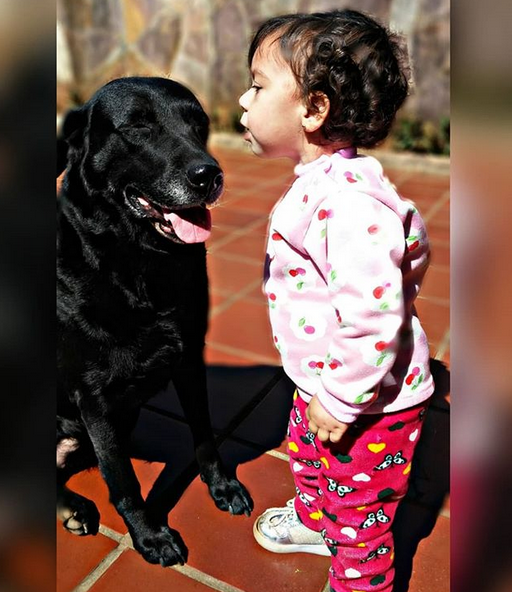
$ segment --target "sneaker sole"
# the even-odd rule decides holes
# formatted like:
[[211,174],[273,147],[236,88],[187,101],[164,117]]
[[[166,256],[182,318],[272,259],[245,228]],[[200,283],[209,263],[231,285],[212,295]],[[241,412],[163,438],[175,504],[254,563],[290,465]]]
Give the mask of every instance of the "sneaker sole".
[[332,555],[326,545],[288,544],[285,545],[274,542],[270,540],[261,533],[257,527],[257,520],[253,526],[253,535],[260,546],[271,552],[280,554],[295,553],[299,552],[313,554],[321,556],[329,557]]

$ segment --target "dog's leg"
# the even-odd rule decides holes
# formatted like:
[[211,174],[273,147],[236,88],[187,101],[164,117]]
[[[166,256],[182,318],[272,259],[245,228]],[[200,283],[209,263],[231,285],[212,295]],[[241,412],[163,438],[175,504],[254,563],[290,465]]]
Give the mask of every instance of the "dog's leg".
[[89,442],[80,442],[74,438],[64,438],[57,443],[57,515],[63,523],[64,528],[73,534],[81,536],[88,535],[97,535],[100,521],[100,515],[96,506],[92,501],[68,489],[66,483],[72,475],[97,465],[96,459],[91,446]]
[[99,528],[100,515],[96,506],[92,501],[70,490],[64,485],[58,483],[57,498],[57,516],[63,523],[64,528],[73,534],[81,536],[90,535],[96,535]]
[[116,413],[109,413],[107,403],[95,395],[84,396],[78,392],[76,400],[93,446],[101,472],[109,490],[110,500],[126,523],[135,548],[148,562],[169,566],[178,563],[183,565],[187,558],[187,549],[178,532],[170,529],[166,523],[151,520],[146,511],[139,484],[128,455],[131,421],[116,408]]
[[229,511],[233,514],[245,514],[249,516],[253,508],[253,502],[246,488],[234,476],[228,476],[218,453],[214,439],[209,412],[206,382],[206,370],[203,362],[199,361],[195,364],[175,371],[173,375],[173,382],[176,388],[184,413],[193,435],[196,457],[199,467],[201,479],[207,484],[212,498],[219,509]]

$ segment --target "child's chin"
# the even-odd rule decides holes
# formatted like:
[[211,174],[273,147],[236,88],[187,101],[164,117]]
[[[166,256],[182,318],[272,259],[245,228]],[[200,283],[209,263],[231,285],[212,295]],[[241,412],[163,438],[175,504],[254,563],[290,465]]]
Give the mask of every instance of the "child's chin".
[[272,153],[273,152],[266,149],[256,142],[252,141],[254,142],[251,142],[251,149],[254,155],[259,156],[257,157],[265,158],[269,159],[276,158],[276,155]]
[[265,152],[261,146],[251,137],[251,138],[248,142],[253,153],[257,156],[264,156]]
[[255,140],[252,135],[246,139],[247,143],[248,143],[253,154],[259,157],[266,158],[275,158],[281,156],[273,154],[271,150],[265,148]]

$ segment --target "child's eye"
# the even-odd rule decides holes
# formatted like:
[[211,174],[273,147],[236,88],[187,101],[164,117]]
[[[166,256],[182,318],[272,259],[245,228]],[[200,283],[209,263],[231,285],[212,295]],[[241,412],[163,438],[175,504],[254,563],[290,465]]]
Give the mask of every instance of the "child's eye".
[[260,91],[262,87],[259,86],[255,84],[252,84],[252,86],[250,88],[255,90],[255,93],[258,93],[259,89]]

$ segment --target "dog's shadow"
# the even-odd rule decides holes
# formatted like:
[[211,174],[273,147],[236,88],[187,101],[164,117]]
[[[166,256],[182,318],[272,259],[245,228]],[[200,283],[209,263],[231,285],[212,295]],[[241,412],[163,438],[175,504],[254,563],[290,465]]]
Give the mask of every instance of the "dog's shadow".
[[[238,465],[254,460],[269,450],[278,447],[285,437],[294,387],[279,366],[261,366],[243,367],[209,366],[207,372],[210,413],[219,452],[229,475],[235,476]],[[179,500],[188,486],[198,474],[198,467],[195,461],[192,438],[174,387],[170,384],[167,390],[158,395],[142,408],[140,417],[132,436],[132,457],[148,461],[165,463],[165,467],[155,482],[147,498],[148,502],[158,507],[159,513],[169,513]]]
[[[229,472],[234,475],[239,464],[246,463],[279,446],[285,437],[294,386],[280,367],[270,366],[237,367],[210,366],[208,370],[208,385],[212,422],[221,456]],[[395,592],[407,592],[412,571],[413,558],[421,540],[431,533],[449,490],[449,440],[450,406],[445,397],[449,390],[450,373],[440,361],[430,360],[436,388],[424,421],[424,426],[415,457],[408,494],[399,506],[393,528],[395,540]],[[194,459],[192,439],[176,394],[172,385],[143,408],[132,439],[132,456],[145,460],[165,463],[165,467],[153,486],[147,500],[165,512],[170,512],[199,471]]]

